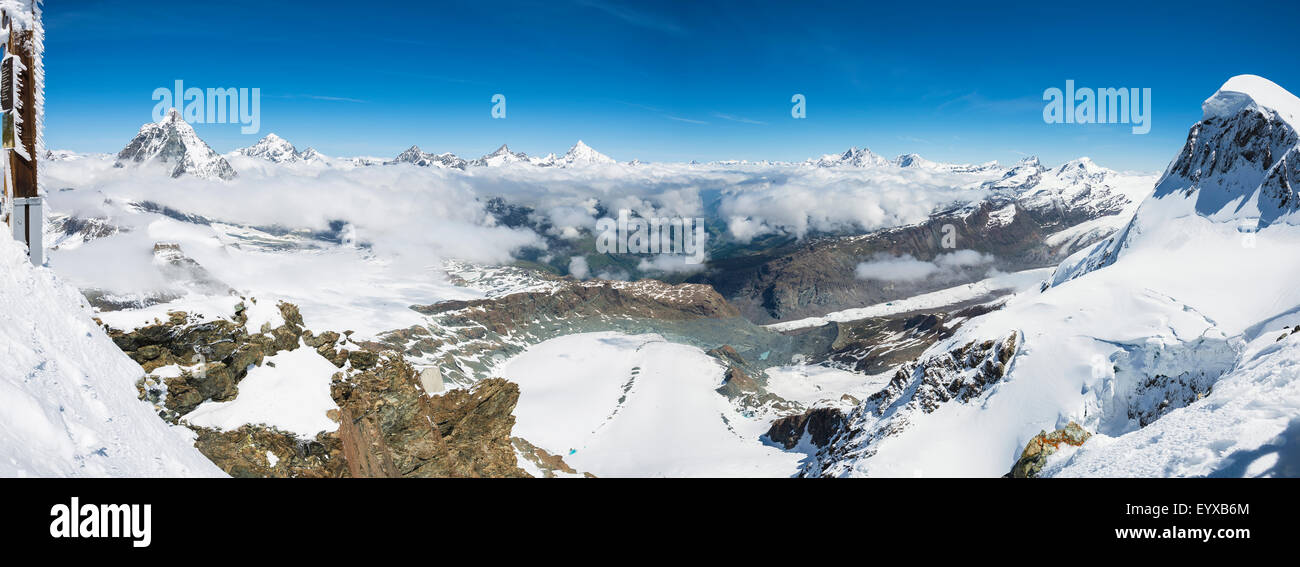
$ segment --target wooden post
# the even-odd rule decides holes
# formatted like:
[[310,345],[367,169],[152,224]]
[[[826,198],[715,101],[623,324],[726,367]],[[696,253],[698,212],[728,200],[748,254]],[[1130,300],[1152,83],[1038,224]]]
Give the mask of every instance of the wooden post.
[[5,49],[6,56],[13,56],[20,64],[13,65],[10,80],[18,83],[19,88],[12,98],[5,92],[6,102],[14,106],[7,111],[14,113],[11,126],[19,133],[13,148],[6,147],[6,197],[11,204],[9,223],[15,239],[27,244],[30,260],[37,265],[43,264],[42,232],[43,228],[42,205],[38,187],[37,164],[37,103],[35,95],[36,81],[34,70],[38,64],[35,58],[34,31],[30,29],[14,30],[9,15],[5,14],[1,23],[11,31]]
[[17,198],[38,197],[37,175],[36,128],[36,104],[33,90],[35,81],[33,75],[34,62],[32,56],[32,31],[26,30],[11,34],[6,48],[7,52],[19,58],[25,68],[21,73],[21,88],[19,94],[22,109],[18,112],[22,123],[21,139],[16,142],[22,144],[30,160],[14,151],[9,152],[9,164],[13,173],[13,197]]

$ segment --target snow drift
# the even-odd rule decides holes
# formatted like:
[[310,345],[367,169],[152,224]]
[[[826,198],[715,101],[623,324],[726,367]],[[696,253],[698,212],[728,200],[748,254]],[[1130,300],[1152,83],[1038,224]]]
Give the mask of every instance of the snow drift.
[[88,306],[77,290],[59,281],[48,269],[30,266],[23,247],[6,234],[0,234],[0,339],[5,359],[0,368],[0,476],[112,476],[135,477],[162,476],[221,476],[225,475],[193,447],[189,431],[170,427],[154,415],[150,406],[137,398],[135,382],[144,373],[90,319]]

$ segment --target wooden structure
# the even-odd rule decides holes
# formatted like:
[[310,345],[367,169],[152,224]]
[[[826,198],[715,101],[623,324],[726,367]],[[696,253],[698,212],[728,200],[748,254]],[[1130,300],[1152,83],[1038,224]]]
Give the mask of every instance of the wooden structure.
[[43,40],[41,36],[39,6],[32,0],[30,14],[0,14],[0,27],[7,38],[4,47],[4,56],[0,63],[0,110],[3,114],[4,209],[15,239],[27,245],[32,262],[38,265],[43,263],[42,229],[43,225],[42,199],[39,193],[37,160],[39,145],[40,112],[41,64],[40,59]]

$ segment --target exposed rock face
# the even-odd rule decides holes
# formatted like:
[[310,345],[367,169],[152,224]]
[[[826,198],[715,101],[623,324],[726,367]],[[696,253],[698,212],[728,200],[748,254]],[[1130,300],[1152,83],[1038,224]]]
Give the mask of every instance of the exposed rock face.
[[301,440],[291,434],[264,427],[246,425],[234,430],[224,431],[194,427],[197,434],[195,445],[202,453],[232,477],[331,478],[346,476],[348,471],[342,458],[341,444],[335,432],[322,433],[314,440]]
[[400,164],[408,164],[425,167],[464,169],[468,166],[469,162],[450,153],[436,154],[425,153],[417,146],[413,146],[400,154],[391,161],[385,163],[385,165]]
[[135,138],[117,155],[116,167],[122,167],[129,164],[157,163],[166,166],[173,177],[189,174],[199,178],[229,180],[238,176],[226,160],[212,150],[181,117],[177,110],[171,109],[161,122],[145,124]]
[[[342,477],[457,476],[527,476],[516,464],[516,453],[510,437],[519,388],[501,379],[486,379],[468,390],[454,390],[435,397],[422,389],[419,374],[398,352],[368,350],[333,331],[317,333],[305,329],[297,307],[283,302],[278,306],[285,324],[249,331],[245,311],[238,311],[233,318],[206,321],[175,311],[168,320],[127,332],[109,329],[110,337],[149,373],[140,383],[141,397],[154,403],[165,420],[192,428],[197,434],[196,447],[222,469],[234,476]],[[340,424],[338,429],[307,440],[265,425],[245,425],[227,432],[192,425],[180,419],[206,400],[227,401],[239,396],[238,385],[252,366],[261,365],[266,356],[299,348],[309,348],[341,369],[331,380],[330,394],[339,408],[333,418]],[[182,366],[178,377],[159,377],[152,372],[171,364]]]
[[[949,312],[936,310],[921,311],[854,321],[830,323],[836,333],[824,359],[834,364],[854,371],[872,374],[883,372],[914,359],[936,342],[951,337],[962,321],[1000,309],[1004,300],[956,308]],[[822,360],[821,356],[813,360]]]
[[519,321],[544,313],[566,313],[575,317],[596,316],[611,312],[658,319],[680,319],[696,317],[734,317],[740,314],[709,286],[690,284],[671,285],[654,280],[643,280],[636,282],[594,280],[583,282],[574,282],[564,290],[568,293],[526,293],[510,295],[503,298],[463,301],[448,301],[429,306],[417,306],[414,310],[427,314],[437,314],[460,310],[466,317],[495,326],[518,326]]
[[543,478],[553,478],[561,475],[574,476],[580,475],[589,478],[595,478],[591,473],[580,473],[567,464],[560,455],[554,455],[541,448],[535,446],[523,438],[513,437],[512,443],[517,453],[521,458],[526,459],[542,472]]
[[187,291],[208,295],[226,295],[233,294],[234,290],[228,285],[218,280],[200,264],[185,254],[177,243],[160,242],[154,245],[154,250],[155,265],[167,280]]
[[1172,194],[1183,194],[1195,199],[1196,212],[1206,216],[1217,215],[1226,206],[1238,200],[1235,213],[1245,208],[1254,192],[1262,190],[1259,206],[1259,222],[1264,225],[1300,207],[1295,187],[1300,151],[1300,135],[1297,131],[1300,119],[1300,100],[1272,82],[1259,77],[1244,75],[1231,78],[1203,105],[1203,117],[1190,130],[1184,146],[1157,185],[1154,194],[1157,198]]
[[657,332],[654,326],[705,319],[738,319],[738,312],[708,286],[684,284],[676,286],[652,280],[634,282],[560,280],[550,282],[543,291],[527,291],[496,297],[464,301],[448,301],[426,306],[412,306],[416,311],[429,316],[429,323],[392,331],[381,336],[380,342],[370,345],[374,350],[395,349],[419,363],[440,365],[444,382],[465,385],[490,376],[491,364],[521,351],[525,346],[564,334],[602,330],[631,330],[635,327],[642,332]]
[[1030,439],[1018,460],[1006,476],[1013,478],[1031,478],[1036,476],[1044,466],[1048,457],[1056,452],[1062,444],[1073,446],[1080,446],[1092,435],[1072,420],[1066,427],[1049,433],[1044,431]]
[[250,332],[245,327],[246,317],[241,310],[231,320],[223,319],[205,321],[182,312],[172,312],[168,321],[155,323],[129,332],[108,328],[107,333],[123,351],[150,373],[161,367],[175,364],[185,368],[178,377],[162,378],[148,374],[141,381],[142,397],[163,405],[166,418],[173,420],[191,411],[205,400],[226,401],[237,396],[237,383],[244,378],[251,366],[260,365],[264,358],[280,351],[297,348],[303,332],[301,316],[296,306],[283,303],[278,306],[285,322],[281,327]]
[[470,165],[478,167],[490,167],[499,166],[512,163],[528,163],[530,160],[529,156],[521,152],[512,152],[505,143],[498,149],[475,160],[469,162]]
[[235,154],[251,157],[261,158],[274,163],[293,163],[305,160],[304,154],[299,152],[293,144],[273,133],[270,133],[252,146],[236,150]]
[[766,436],[773,441],[780,444],[787,450],[795,448],[807,432],[812,444],[817,447],[825,447],[845,424],[845,416],[838,408],[823,407],[810,409],[802,414],[784,417],[773,422]]
[[999,342],[988,340],[978,344],[971,342],[942,355],[905,365],[899,369],[887,387],[868,398],[866,405],[878,415],[892,406],[903,401],[929,414],[942,404],[952,400],[967,402],[981,395],[988,387],[1005,376],[1006,368],[1017,348],[1017,335],[1013,333]]
[[52,214],[48,218],[44,231],[50,249],[73,248],[90,241],[115,235],[126,230],[113,224],[110,218],[104,217],[92,217],[86,218],[74,215],[60,214]]
[[516,477],[527,476],[517,465],[510,435],[514,422],[513,411],[518,399],[518,386],[500,379],[486,379],[469,390],[453,390],[441,396],[429,397],[418,387],[418,373],[396,354],[389,354],[377,368],[336,380],[330,390],[340,408],[341,425],[338,433],[350,476],[495,477]]
[[805,476],[838,476],[847,472],[854,462],[875,454],[875,444],[880,440],[904,430],[914,415],[933,412],[945,403],[971,403],[1004,377],[1020,343],[1019,334],[1014,332],[1000,341],[988,340],[977,343],[973,341],[944,353],[903,365],[885,388],[874,394],[852,411],[839,431],[831,436],[831,442],[821,450],[801,474]]
[[[982,187],[990,196],[977,204],[935,213],[919,224],[873,231],[865,235],[828,235],[765,248],[751,254],[711,259],[706,270],[687,281],[711,284],[747,317],[759,324],[819,315],[837,310],[892,301],[984,278],[990,266],[1007,272],[1051,266],[1110,234],[1089,232],[1058,246],[1049,246],[1043,241],[1048,235],[1093,219],[1119,213],[1132,201],[1121,189],[1123,180],[1118,174],[1082,158],[1050,170],[1034,159],[1026,160],[1009,169],[1001,179],[988,181]],[[925,262],[955,250],[944,247],[945,235],[954,239],[957,247],[993,256],[992,262],[958,269],[946,275],[912,282],[888,282],[854,277],[857,264],[873,257],[909,255]]]
[[802,406],[773,394],[766,389],[767,377],[762,369],[748,362],[731,345],[723,345],[706,351],[708,355],[717,359],[726,366],[723,384],[715,391],[731,400],[733,404],[746,411],[762,410],[766,412],[785,413],[796,412],[802,410]]
[[[747,317],[761,324],[818,315],[850,307],[882,303],[981,279],[991,266],[1008,272],[1053,265],[1093,241],[1074,242],[1064,250],[1051,249],[1042,242],[1047,234],[1096,216],[1067,209],[1034,211],[1021,208],[1015,203],[1001,205],[986,201],[972,211],[938,215],[921,224],[878,231],[859,237],[826,237],[810,239],[752,255],[711,261],[708,270],[688,281],[711,284]],[[856,264],[880,254],[891,256],[910,255],[926,262],[952,250],[942,248],[945,227],[950,225],[957,242],[970,245],[970,249],[995,257],[994,263],[964,269],[953,279],[940,278],[907,283],[858,279],[855,275]],[[992,215],[1006,205],[1015,211],[1005,223]]]

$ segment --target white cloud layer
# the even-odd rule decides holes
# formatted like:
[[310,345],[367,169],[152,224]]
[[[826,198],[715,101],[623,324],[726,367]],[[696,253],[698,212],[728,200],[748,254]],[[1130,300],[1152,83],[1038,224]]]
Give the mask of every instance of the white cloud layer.
[[935,277],[949,278],[954,276],[961,270],[991,264],[996,259],[992,256],[971,250],[961,250],[949,253],[940,254],[932,261],[919,260],[909,254],[894,256],[882,253],[874,256],[872,260],[856,265],[855,274],[856,278],[893,282],[913,282]]

